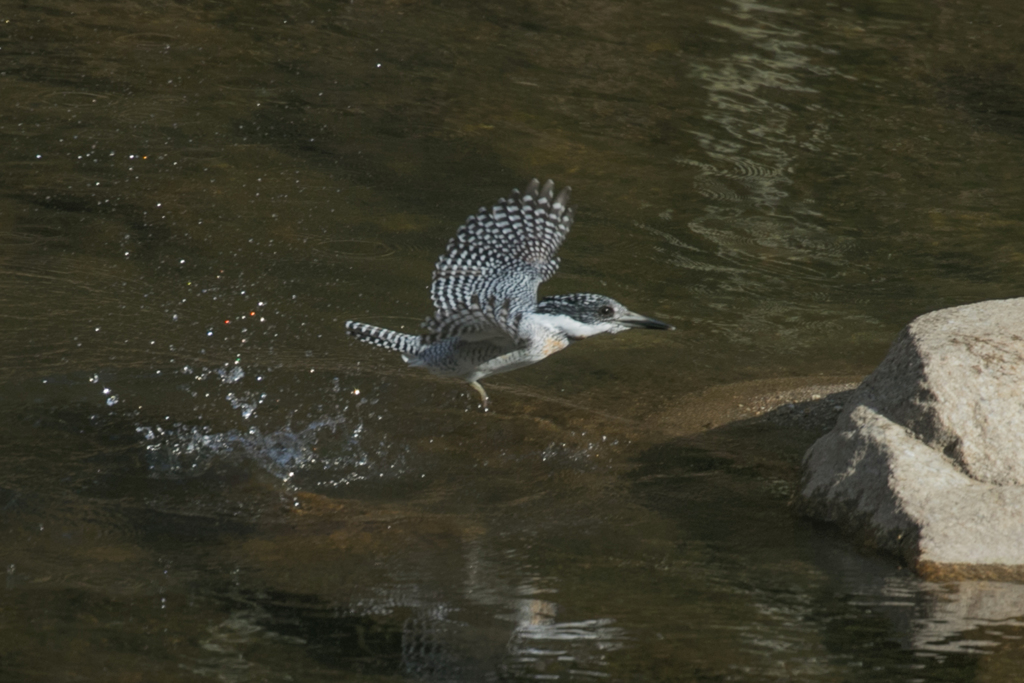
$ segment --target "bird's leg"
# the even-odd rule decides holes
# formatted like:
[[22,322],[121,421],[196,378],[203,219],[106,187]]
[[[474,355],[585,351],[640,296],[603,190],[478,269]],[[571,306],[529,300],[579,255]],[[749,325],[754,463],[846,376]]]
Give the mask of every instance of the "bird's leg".
[[481,398],[482,403],[482,407],[485,412],[488,410],[488,397],[486,392],[482,386],[477,381],[473,381],[469,383],[472,388],[477,391]]

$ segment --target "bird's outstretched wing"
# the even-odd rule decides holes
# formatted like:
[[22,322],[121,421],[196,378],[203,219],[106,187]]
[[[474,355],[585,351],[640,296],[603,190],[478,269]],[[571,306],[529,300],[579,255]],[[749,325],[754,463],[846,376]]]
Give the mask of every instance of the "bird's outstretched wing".
[[573,210],[567,207],[571,188],[565,187],[555,197],[553,181],[548,180],[543,186],[534,178],[522,192],[516,190],[489,209],[482,208],[461,226],[436,265],[432,280],[431,296],[436,312],[423,324],[434,337],[460,336],[470,341],[504,337],[520,343],[519,324],[523,316],[536,306],[538,284],[554,276],[559,266],[559,260],[555,255],[573,223]]

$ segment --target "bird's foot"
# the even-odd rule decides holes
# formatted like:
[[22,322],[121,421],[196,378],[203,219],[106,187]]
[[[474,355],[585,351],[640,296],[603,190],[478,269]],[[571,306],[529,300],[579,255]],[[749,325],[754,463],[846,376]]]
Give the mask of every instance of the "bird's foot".
[[481,400],[482,408],[484,412],[488,412],[489,401],[488,396],[482,385],[475,381],[470,382],[470,386],[480,395]]

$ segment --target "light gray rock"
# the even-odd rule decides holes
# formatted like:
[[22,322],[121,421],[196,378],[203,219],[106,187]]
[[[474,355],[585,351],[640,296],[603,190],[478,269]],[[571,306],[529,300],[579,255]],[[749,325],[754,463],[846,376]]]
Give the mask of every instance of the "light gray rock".
[[837,524],[869,545],[897,554],[924,575],[996,577],[1002,567],[1015,576],[1024,576],[1024,358],[1024,299],[993,301],[937,311],[917,318],[902,332],[884,361],[851,396],[834,429],[815,443],[806,454],[800,492],[795,503],[804,514]]

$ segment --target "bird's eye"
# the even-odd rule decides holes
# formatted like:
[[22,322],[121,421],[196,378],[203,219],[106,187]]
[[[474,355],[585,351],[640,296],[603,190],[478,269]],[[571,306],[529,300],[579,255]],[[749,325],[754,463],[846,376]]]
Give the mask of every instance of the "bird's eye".
[[607,318],[612,317],[614,310],[611,305],[604,305],[599,308],[599,313],[602,317]]

